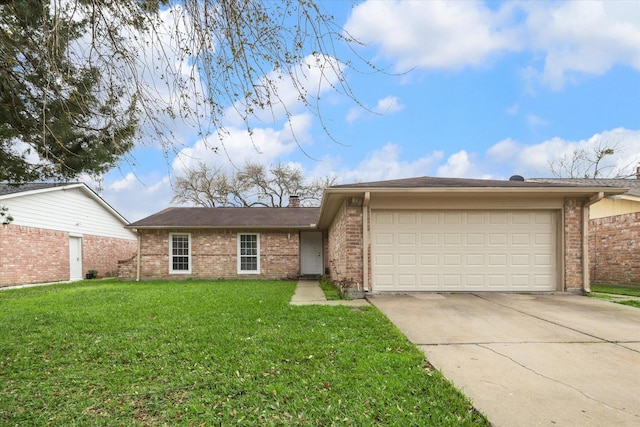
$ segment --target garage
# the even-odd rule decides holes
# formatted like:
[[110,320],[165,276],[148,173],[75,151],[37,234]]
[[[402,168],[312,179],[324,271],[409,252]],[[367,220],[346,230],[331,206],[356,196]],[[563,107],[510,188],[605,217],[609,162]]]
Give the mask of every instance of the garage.
[[372,291],[555,291],[558,286],[557,226],[558,210],[371,210],[371,265]]

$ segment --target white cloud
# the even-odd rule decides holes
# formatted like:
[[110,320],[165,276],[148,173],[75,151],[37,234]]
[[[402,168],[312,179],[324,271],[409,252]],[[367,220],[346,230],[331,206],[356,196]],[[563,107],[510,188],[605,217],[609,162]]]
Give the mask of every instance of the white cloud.
[[224,134],[219,137],[206,140],[201,139],[191,146],[183,149],[178,154],[172,164],[172,168],[175,174],[179,175],[183,170],[201,162],[225,169],[230,170],[236,167],[241,167],[249,161],[267,164],[275,162],[278,157],[288,154],[297,149],[303,148],[302,146],[308,139],[308,132],[311,125],[312,117],[310,112],[291,117],[290,123],[284,123],[282,128],[278,130],[266,127],[253,129],[252,134],[248,134],[244,128],[228,128]]
[[506,109],[505,111],[507,115],[517,115],[519,111],[519,106],[518,104],[514,104]]
[[386,145],[367,154],[365,158],[352,169],[346,169],[340,166],[340,160],[333,158],[326,158],[319,162],[317,169],[324,171],[324,175],[334,175],[338,177],[339,182],[344,184],[348,183],[374,181],[409,177],[429,175],[437,163],[442,157],[442,152],[436,151],[410,161],[401,159],[401,149],[397,144],[387,143]]
[[614,147],[615,153],[607,158],[601,166],[607,174],[614,176],[618,174],[629,175],[635,171],[635,167],[640,161],[640,130],[631,130],[619,128],[592,135],[591,137],[575,141],[565,139],[557,137],[535,144],[528,145],[508,139],[499,142],[487,150],[484,162],[478,166],[486,172],[493,171],[507,175],[515,173],[528,177],[542,177],[551,175],[549,168],[550,163],[564,156],[572,156],[575,150],[583,149],[591,152],[598,146]]
[[376,106],[368,111],[360,106],[351,108],[346,116],[346,120],[348,123],[352,123],[366,114],[367,117],[382,116],[398,112],[404,109],[405,107],[396,96],[388,96],[378,100]]
[[640,71],[640,2],[632,1],[503,2],[495,11],[482,1],[459,2],[453,1],[382,1],[368,0],[355,7],[345,26],[346,30],[362,42],[378,47],[380,56],[393,62],[397,71],[402,72],[415,68],[430,70],[455,70],[463,68],[484,66],[497,56],[515,52],[529,53],[531,64],[523,68],[522,75],[530,91],[541,84],[559,90],[569,81],[574,81],[581,75],[601,75],[617,64],[625,65]]
[[437,1],[365,1],[354,8],[350,17],[345,26],[346,31],[364,43],[379,45],[382,57],[397,59],[395,63],[396,70],[402,72],[418,67],[425,69],[458,69],[468,66],[482,66],[488,59],[506,51],[519,50],[518,39],[512,33],[508,17],[502,10],[492,11],[479,1],[465,2]]
[[448,157],[446,164],[438,168],[437,173],[438,176],[449,177],[467,177],[471,172],[472,164],[470,160],[469,155],[464,149]]
[[[253,85],[257,88],[267,88],[272,87],[272,92],[262,94],[262,99],[266,102],[264,108],[260,109],[253,105],[254,111],[252,119],[263,122],[278,122],[293,114],[308,108],[313,109],[313,103],[316,98],[338,86],[341,70],[344,66],[335,58],[329,56],[315,55],[308,55],[296,66],[289,70],[274,70]],[[231,126],[240,127],[244,124],[242,116],[247,108],[241,100],[225,110],[225,122]],[[304,93],[311,105],[305,105],[300,98],[300,92]]]
[[640,2],[604,1],[576,2],[570,1],[561,3],[525,2],[520,4],[527,15],[525,26],[529,47],[532,51],[544,53],[544,66],[540,73],[541,82],[558,90],[577,73],[600,75],[606,72],[616,64],[622,64],[640,70]]
[[533,128],[545,126],[549,124],[548,121],[534,114],[528,114],[526,117],[526,121],[529,126]]

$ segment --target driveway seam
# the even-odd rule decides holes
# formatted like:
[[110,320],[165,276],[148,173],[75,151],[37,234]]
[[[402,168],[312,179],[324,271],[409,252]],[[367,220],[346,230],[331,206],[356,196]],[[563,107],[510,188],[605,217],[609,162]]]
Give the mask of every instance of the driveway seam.
[[549,380],[566,387],[574,390],[586,398],[590,400],[598,403],[610,408],[620,411],[624,413],[628,413],[625,408],[623,408],[612,406],[610,404],[595,398],[587,394],[578,388],[576,387],[556,379],[545,375],[521,363],[510,356],[502,353],[494,349],[482,344],[476,344],[481,348],[491,351],[495,354],[508,359],[515,364],[536,375],[542,378]]
[[483,300],[514,311],[528,316],[560,327],[566,329],[591,337],[602,342],[605,342],[613,344],[618,344],[617,342],[609,340],[605,338],[599,337],[590,333],[586,332],[580,330],[555,321],[550,320],[513,307],[508,305],[502,304],[498,302],[482,296],[473,292],[472,295],[479,298]]

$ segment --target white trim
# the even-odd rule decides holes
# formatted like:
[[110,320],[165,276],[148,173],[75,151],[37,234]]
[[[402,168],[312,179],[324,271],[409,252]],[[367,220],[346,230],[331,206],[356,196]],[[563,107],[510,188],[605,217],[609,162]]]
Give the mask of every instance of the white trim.
[[[169,260],[168,262],[169,274],[191,274],[192,270],[192,261],[191,238],[191,233],[169,233]],[[173,270],[173,236],[187,236],[188,242],[188,252],[187,256],[188,260],[188,270]]]
[[[237,274],[261,274],[260,257],[260,233],[250,233],[242,232],[237,234]],[[256,236],[257,250],[257,254],[255,255],[257,259],[257,270],[241,270],[241,236],[245,236],[247,235]]]

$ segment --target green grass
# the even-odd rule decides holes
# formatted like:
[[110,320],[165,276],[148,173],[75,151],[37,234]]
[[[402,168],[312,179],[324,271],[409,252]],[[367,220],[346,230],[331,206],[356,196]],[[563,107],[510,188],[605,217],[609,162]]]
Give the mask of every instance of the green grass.
[[591,292],[614,294],[621,295],[635,296],[640,297],[640,287],[627,287],[608,285],[591,285]]
[[292,282],[231,281],[197,282],[92,283],[90,281],[0,292],[0,425],[94,426],[105,425],[310,425],[317,426],[340,425],[489,425],[486,419],[438,372],[430,369],[422,354],[374,307],[314,306],[292,306],[288,304],[296,284]]
[[340,300],[341,298],[340,290],[326,277],[322,277],[319,281],[320,286],[323,291],[325,296],[327,300]]
[[611,301],[616,303],[630,306],[640,308],[640,301],[631,299],[624,299],[624,296],[640,297],[640,287],[615,286],[611,285],[591,285],[591,296]]

